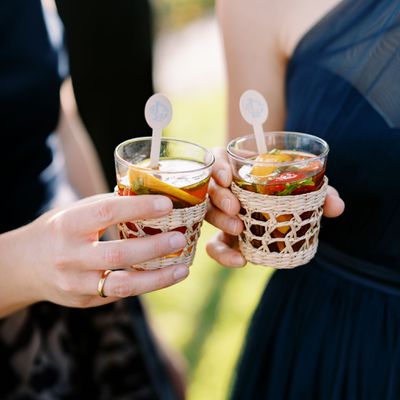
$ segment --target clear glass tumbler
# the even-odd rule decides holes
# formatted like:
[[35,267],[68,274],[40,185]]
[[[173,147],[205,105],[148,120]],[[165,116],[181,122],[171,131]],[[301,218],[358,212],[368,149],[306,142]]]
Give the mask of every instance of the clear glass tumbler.
[[169,138],[162,138],[159,164],[158,168],[149,168],[151,145],[151,138],[145,137],[128,140],[118,145],[115,151],[115,158],[117,181],[116,194],[122,196],[131,196],[149,194],[160,194],[169,197],[173,203],[173,211],[166,217],[149,220],[129,221],[118,226],[121,238],[136,238],[174,230],[179,231],[186,235],[187,245],[182,251],[132,267],[136,269],[153,269],[180,263],[188,265],[192,263],[201,226],[207,207],[207,193],[214,157],[211,151],[199,145],[181,140]]
[[307,263],[314,255],[317,248],[320,222],[327,183],[325,175],[326,165],[329,148],[326,142],[318,137],[307,134],[294,132],[266,132],[264,135],[268,151],[264,154],[258,154],[254,135],[240,137],[228,143],[227,150],[233,174],[232,190],[238,197],[242,206],[240,216],[245,225],[245,230],[239,238],[240,248],[248,261],[277,268],[288,268]]

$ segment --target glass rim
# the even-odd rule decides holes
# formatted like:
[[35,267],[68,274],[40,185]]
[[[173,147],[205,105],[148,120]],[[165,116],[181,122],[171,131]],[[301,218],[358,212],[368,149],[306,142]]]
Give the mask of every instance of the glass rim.
[[153,137],[150,136],[146,137],[142,137],[129,139],[125,141],[120,143],[115,149],[114,154],[116,160],[122,164],[130,168],[134,167],[136,169],[148,172],[148,173],[153,171],[159,174],[175,174],[192,173],[202,171],[212,167],[215,161],[215,157],[212,151],[201,145],[181,139],[165,137],[161,137],[161,142],[172,142],[189,145],[196,147],[202,150],[207,154],[211,156],[210,162],[199,167],[180,171],[158,171],[148,167],[142,167],[132,163],[128,161],[123,158],[118,154],[118,150],[123,146],[127,144],[142,141],[151,141]]
[[244,140],[243,141],[251,139],[256,141],[254,134],[247,135],[238,137],[232,140],[227,144],[226,149],[229,156],[233,159],[242,163],[246,163],[251,165],[266,166],[288,166],[297,165],[300,163],[307,163],[313,161],[320,160],[324,158],[328,155],[329,151],[329,147],[328,143],[324,140],[316,136],[309,134],[299,132],[291,131],[265,131],[264,135],[273,134],[281,136],[288,134],[294,136],[309,138],[319,143],[324,147],[324,151],[320,155],[311,157],[307,159],[303,160],[281,162],[265,161],[258,161],[243,157],[233,153],[231,150],[231,148],[234,144],[240,140]]

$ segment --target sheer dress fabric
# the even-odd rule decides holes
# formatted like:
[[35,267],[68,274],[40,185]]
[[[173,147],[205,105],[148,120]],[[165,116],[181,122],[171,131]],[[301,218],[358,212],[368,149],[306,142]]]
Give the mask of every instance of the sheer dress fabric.
[[252,320],[233,386],[232,399],[292,400],[305,399],[343,400],[364,399],[395,400],[400,398],[400,200],[399,170],[400,150],[400,2],[388,0],[344,0],[307,32],[298,45],[288,65],[286,79],[287,119],[285,129],[313,134],[325,139],[330,146],[327,175],[346,203],[345,213],[340,218],[323,220],[320,234],[321,242],[317,257],[307,265],[293,270],[275,272],[267,286]]

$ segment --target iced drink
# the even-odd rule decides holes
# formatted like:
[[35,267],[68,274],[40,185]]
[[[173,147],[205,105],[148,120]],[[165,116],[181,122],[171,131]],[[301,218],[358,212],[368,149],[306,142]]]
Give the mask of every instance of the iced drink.
[[164,195],[170,198],[173,203],[173,211],[169,216],[152,220],[132,221],[119,225],[120,238],[135,238],[170,231],[179,231],[186,235],[187,245],[182,251],[133,267],[137,269],[152,269],[180,263],[191,264],[195,253],[196,243],[200,233],[200,229],[207,207],[207,193],[211,170],[214,158],[210,151],[198,145],[176,139],[162,138],[159,166],[153,169],[148,167],[151,147],[151,138],[140,138],[127,141],[121,144],[116,148],[115,155],[117,175],[117,184],[116,191],[118,195],[127,196],[157,194]]
[[241,137],[228,144],[228,152],[234,176],[233,190],[242,204],[240,215],[245,224],[245,230],[240,237],[240,247],[248,261],[279,268],[288,268],[306,263],[314,256],[317,247],[319,227],[326,184],[325,171],[328,146],[322,139],[309,135],[291,132],[273,132],[264,134],[268,151],[264,154],[257,154],[254,136]]

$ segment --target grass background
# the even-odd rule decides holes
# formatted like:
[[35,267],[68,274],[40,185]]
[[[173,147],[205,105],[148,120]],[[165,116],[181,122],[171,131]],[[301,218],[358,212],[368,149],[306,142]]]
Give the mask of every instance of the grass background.
[[[271,271],[262,267],[250,265],[244,269],[232,270],[224,268],[208,257],[205,251],[205,245],[215,232],[215,229],[205,222],[197,249],[195,261],[188,279],[178,285],[145,296],[151,319],[156,330],[170,346],[182,354],[187,361],[188,381],[188,400],[221,400],[227,398],[234,373],[234,369],[238,358],[249,320]],[[208,147],[223,145],[225,126],[225,101],[224,90],[206,90],[194,95],[186,94],[180,97],[171,97],[174,108],[174,117],[169,129],[167,135],[192,141]]]

